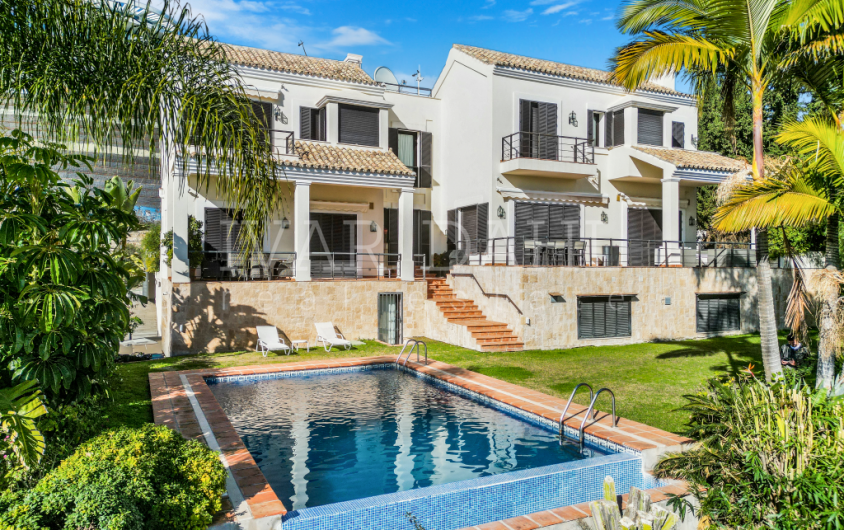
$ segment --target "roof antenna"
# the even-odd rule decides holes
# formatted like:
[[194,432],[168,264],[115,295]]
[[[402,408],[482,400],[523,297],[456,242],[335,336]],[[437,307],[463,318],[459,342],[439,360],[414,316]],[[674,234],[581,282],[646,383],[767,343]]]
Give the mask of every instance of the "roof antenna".
[[417,95],[420,95],[420,84],[423,79],[424,81],[424,79],[421,74],[421,65],[419,65],[419,66],[416,73],[411,76],[415,78],[416,78],[417,84]]
[[307,56],[308,56],[306,51],[305,48],[304,43],[301,39],[298,43],[298,46],[302,47],[303,51],[306,57]]

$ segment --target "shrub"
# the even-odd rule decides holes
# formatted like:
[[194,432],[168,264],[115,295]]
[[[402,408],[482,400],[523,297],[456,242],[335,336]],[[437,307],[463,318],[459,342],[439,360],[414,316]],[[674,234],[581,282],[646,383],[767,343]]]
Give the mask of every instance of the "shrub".
[[150,226],[141,239],[140,246],[140,253],[146,272],[158,272],[160,267],[161,243],[160,223],[155,223]]
[[103,434],[81,445],[74,454],[49,473],[25,496],[19,493],[0,498],[0,526],[25,527],[17,518],[35,522],[33,527],[70,528],[97,528],[113,530],[144,529],[205,529],[221,506],[221,497],[225,489],[226,472],[216,453],[196,441],[187,441],[170,429],[147,424],[138,429],[125,428]]
[[[196,268],[200,267],[204,259],[203,244],[202,240],[203,234],[203,222],[196,220],[193,216],[189,216],[188,254],[189,264],[190,268]],[[160,244],[165,250],[165,263],[170,267],[173,257],[173,239],[174,235],[172,229],[164,234]]]
[[[710,380],[706,391],[687,397],[689,404],[683,408],[692,414],[687,435],[699,442],[685,453],[668,455],[656,465],[655,473],[659,476],[679,477],[689,482],[690,491],[699,503],[699,517],[717,527],[742,528],[776,527],[781,529],[802,528],[841,528],[844,524],[844,470],[841,465],[844,448],[844,400],[828,398],[823,390],[813,393],[808,386],[797,384],[776,384],[771,386],[752,378],[745,380]],[[680,507],[686,502],[676,497],[673,501]]]

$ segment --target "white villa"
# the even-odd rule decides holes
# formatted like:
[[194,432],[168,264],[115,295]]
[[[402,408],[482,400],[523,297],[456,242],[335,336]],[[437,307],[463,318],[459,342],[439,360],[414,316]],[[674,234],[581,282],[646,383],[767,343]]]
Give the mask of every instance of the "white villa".
[[[195,188],[196,178],[172,165],[162,173],[162,232],[174,229],[176,247],[170,268],[164,262],[158,278],[159,323],[167,353],[254,348],[256,325],[273,324],[290,339],[316,340],[313,322],[332,321],[345,336],[397,343],[411,336],[425,336],[480,350],[512,350],[683,338],[755,330],[755,256],[749,245],[698,243],[696,225],[696,187],[715,183],[748,166],[743,162],[696,150],[697,110],[694,97],[675,91],[670,75],[631,93],[610,82],[608,72],[455,44],[434,87],[424,91],[378,83],[363,71],[359,54],[337,61],[230,45],[230,55],[240,69],[285,171],[277,176],[286,207],[272,215],[263,254],[244,263],[237,252],[237,221],[224,198]],[[193,272],[187,263],[188,215],[204,222],[205,261]],[[446,252],[449,269],[433,257]]]

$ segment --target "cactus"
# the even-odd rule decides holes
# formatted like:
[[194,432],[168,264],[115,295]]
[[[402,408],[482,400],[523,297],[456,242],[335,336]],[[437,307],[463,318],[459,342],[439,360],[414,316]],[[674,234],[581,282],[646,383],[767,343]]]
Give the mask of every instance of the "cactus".
[[614,480],[611,476],[607,476],[604,481],[604,499],[589,503],[592,514],[593,525],[595,530],[673,530],[678,522],[677,515],[653,504],[649,495],[636,487],[631,487],[626,508],[622,514],[618,507]]

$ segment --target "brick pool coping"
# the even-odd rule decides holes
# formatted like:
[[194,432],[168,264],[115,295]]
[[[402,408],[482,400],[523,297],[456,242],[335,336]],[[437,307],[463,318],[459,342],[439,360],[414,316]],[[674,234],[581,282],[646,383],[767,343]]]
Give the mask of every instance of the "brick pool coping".
[[[238,434],[206,384],[205,378],[361,366],[394,363],[395,356],[375,356],[370,357],[307,361],[215,369],[203,369],[150,373],[149,378],[155,424],[171,427],[186,438],[208,444],[180,376],[184,376],[218,444],[232,475],[254,519],[287,514],[287,510],[272,489]],[[429,361],[428,365],[408,361],[407,368],[456,385],[558,423],[567,401],[438,361]],[[644,454],[658,455],[668,450],[679,450],[689,439],[623,418],[619,419],[616,429],[611,428],[611,416],[600,411],[595,419],[585,429],[585,433]],[[469,528],[485,530],[532,529],[588,516],[588,506],[577,505]],[[567,414],[565,426],[578,429],[587,407],[572,403]],[[685,492],[683,484],[648,490],[655,502],[664,499],[666,493],[681,494]]]

